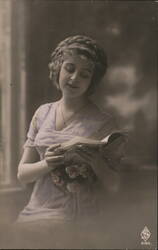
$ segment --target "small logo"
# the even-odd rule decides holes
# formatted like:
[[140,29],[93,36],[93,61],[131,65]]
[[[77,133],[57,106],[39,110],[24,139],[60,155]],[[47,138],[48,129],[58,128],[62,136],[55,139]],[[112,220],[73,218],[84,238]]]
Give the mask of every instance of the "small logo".
[[145,226],[140,235],[142,240],[144,240],[140,243],[143,245],[150,245],[150,241],[148,241],[151,235],[151,233],[147,227],[148,226]]

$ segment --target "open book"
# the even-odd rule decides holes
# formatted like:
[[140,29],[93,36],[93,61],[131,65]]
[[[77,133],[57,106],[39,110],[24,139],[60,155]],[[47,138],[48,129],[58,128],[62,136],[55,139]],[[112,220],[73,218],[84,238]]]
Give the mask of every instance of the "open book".
[[101,140],[94,139],[82,137],[76,136],[78,137],[75,137],[71,140],[67,142],[62,143],[61,146],[64,151],[69,150],[69,149],[78,145],[89,146],[87,147],[93,148],[97,148],[98,146],[113,145],[114,147],[114,143],[116,146],[116,141],[118,145],[118,143],[125,142],[127,139],[127,133],[123,132],[115,132],[110,134]]
[[80,152],[84,151],[86,153],[90,151],[94,153],[99,153],[106,161],[109,167],[116,171],[121,158],[124,153],[124,147],[127,140],[127,135],[119,132],[115,132],[104,138],[101,141],[82,137],[77,137],[73,139],[68,142],[63,143],[60,148],[55,149],[56,153],[62,150],[65,156],[65,163],[61,167],[56,169],[51,172],[51,176],[52,180],[56,186],[64,188],[65,191],[72,192],[78,192],[79,189],[85,185],[94,183],[97,179],[97,177],[91,168],[90,164],[84,162],[80,157]]
[[121,159],[124,155],[125,147],[127,140],[127,133],[121,132],[115,132],[111,134],[110,134],[101,140],[97,140],[88,138],[80,137],[76,137],[69,141],[61,144],[61,148],[65,153],[65,157],[68,161],[72,159],[72,154],[74,154],[77,152],[81,151],[88,152],[88,151],[99,152],[108,162],[111,166],[111,164],[116,165],[116,163],[119,163]]

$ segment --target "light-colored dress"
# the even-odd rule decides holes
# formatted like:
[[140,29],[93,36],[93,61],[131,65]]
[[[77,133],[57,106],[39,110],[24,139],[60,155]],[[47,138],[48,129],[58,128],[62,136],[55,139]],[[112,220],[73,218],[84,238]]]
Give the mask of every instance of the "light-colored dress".
[[[59,101],[51,103],[48,103],[40,106],[35,113],[32,119],[27,136],[27,140],[24,147],[35,147],[39,154],[41,161],[44,157],[44,154],[47,147],[52,144],[65,142],[77,136],[101,139],[103,138],[115,130],[115,125],[110,115],[101,111],[94,105],[88,105],[73,116],[73,120],[66,127],[59,131],[55,128],[56,110],[59,104]],[[33,191],[29,202],[20,214],[17,221],[20,222],[28,222],[46,219],[57,221],[66,221],[73,220],[77,218],[86,218],[98,214],[100,210],[100,200],[99,189],[97,188],[97,184],[87,186],[78,192],[77,193],[65,192],[54,184],[49,173],[48,173],[35,182]]]

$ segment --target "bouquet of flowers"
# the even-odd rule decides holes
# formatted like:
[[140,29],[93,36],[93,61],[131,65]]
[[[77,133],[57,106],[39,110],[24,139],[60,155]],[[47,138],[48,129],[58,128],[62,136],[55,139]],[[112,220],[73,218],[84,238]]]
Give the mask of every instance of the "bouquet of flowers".
[[81,150],[80,148],[80,144],[76,144],[66,149],[64,154],[65,156],[64,164],[59,167],[61,168],[57,168],[52,171],[51,174],[52,179],[56,186],[60,187],[64,187],[67,191],[72,192],[76,192],[80,190],[84,185],[85,184],[89,183],[94,183],[96,180],[96,176],[90,165],[90,164],[85,163],[79,156],[77,152]]
[[117,170],[115,169],[123,155],[124,147],[127,137],[125,134],[119,133],[114,133],[100,141],[88,139],[82,140],[82,143],[74,139],[70,142],[66,143],[63,143],[62,148],[64,151],[65,160],[63,165],[58,168],[54,169],[51,173],[51,177],[55,185],[59,187],[64,187],[65,190],[69,192],[78,192],[84,185],[88,184],[92,184],[96,182],[97,177],[92,168],[89,164],[84,162],[79,156],[79,152],[84,151],[84,152],[89,151],[93,151],[94,155],[97,152],[101,154],[101,155],[112,169]]

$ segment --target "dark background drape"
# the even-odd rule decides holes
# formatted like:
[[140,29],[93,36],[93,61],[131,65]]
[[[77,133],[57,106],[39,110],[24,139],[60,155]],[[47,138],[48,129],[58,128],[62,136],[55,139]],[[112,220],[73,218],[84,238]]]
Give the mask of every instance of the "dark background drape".
[[71,35],[82,34],[89,36],[97,40],[105,48],[108,58],[109,69],[106,75],[93,97],[94,101],[111,112],[117,117],[122,128],[126,128],[130,133],[130,142],[128,146],[128,154],[132,159],[136,158],[143,159],[142,161],[149,164],[155,163],[156,149],[156,50],[157,45],[156,36],[156,7],[153,1],[68,1],[34,0],[30,1],[26,1],[26,21],[27,33],[26,39],[27,93],[27,127],[35,110],[40,104],[57,100],[60,95],[50,81],[49,76],[48,64],[50,59],[50,55],[52,51],[56,46],[58,42]]

